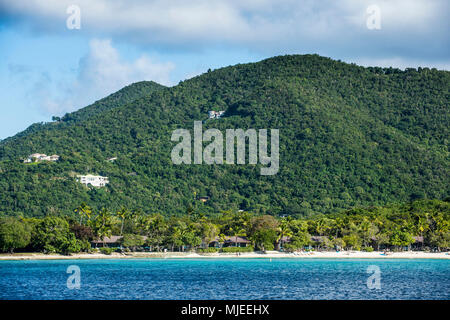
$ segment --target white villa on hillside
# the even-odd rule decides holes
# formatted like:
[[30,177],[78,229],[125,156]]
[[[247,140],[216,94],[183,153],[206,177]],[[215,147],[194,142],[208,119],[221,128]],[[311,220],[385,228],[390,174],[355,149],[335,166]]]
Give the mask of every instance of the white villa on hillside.
[[89,175],[78,175],[77,177],[77,181],[88,186],[89,184],[96,187],[104,187],[107,183],[108,185],[109,181],[108,177],[99,176]]
[[225,112],[226,111],[208,111],[208,115],[210,119],[214,119],[214,118],[218,119],[218,118],[222,117]]
[[61,156],[55,155],[48,156],[45,154],[36,153],[29,155],[24,161],[24,163],[38,162],[41,161],[58,161],[60,157]]

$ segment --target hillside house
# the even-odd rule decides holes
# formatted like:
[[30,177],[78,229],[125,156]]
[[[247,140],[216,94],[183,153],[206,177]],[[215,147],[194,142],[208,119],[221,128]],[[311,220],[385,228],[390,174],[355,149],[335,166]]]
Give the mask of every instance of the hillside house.
[[205,202],[209,201],[210,197],[208,196],[201,196],[197,198],[198,200],[204,203]]
[[108,177],[99,176],[89,175],[78,175],[77,177],[77,181],[87,186],[90,185],[94,186],[95,187],[104,187],[107,183],[108,185],[109,181]]
[[35,153],[30,155],[24,160],[24,163],[28,163],[44,161],[51,161],[55,162],[59,160],[60,156],[56,155],[47,156],[46,154]]
[[208,115],[209,119],[217,119],[221,117],[225,114],[225,111],[208,111]]

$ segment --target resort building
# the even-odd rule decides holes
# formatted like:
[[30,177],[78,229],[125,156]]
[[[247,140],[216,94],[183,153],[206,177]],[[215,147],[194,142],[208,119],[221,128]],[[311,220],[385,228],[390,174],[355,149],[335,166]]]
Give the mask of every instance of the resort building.
[[117,236],[113,235],[109,237],[105,237],[102,239],[91,240],[91,246],[94,247],[110,247],[115,248],[120,247],[120,241],[118,241],[124,237],[121,236]]
[[109,181],[108,177],[99,176],[89,175],[78,175],[77,177],[77,181],[81,183],[87,185],[85,186],[91,185],[95,187],[104,187],[107,183],[108,185]]
[[35,153],[30,155],[24,160],[24,163],[28,163],[44,161],[52,161],[54,162],[59,160],[60,156],[56,155],[47,156],[46,154]]
[[[90,241],[91,247],[101,247],[118,248],[122,247],[122,244],[121,239],[124,237],[122,236],[113,235],[109,237],[105,237],[102,239],[97,239]],[[141,236],[144,241],[149,237],[145,236]]]
[[221,117],[225,114],[225,111],[208,111],[208,117],[211,119],[217,119]]
[[245,237],[233,236],[231,237],[227,237],[227,238],[224,243],[224,247],[246,247],[250,245],[251,243],[252,242]]
[[213,241],[209,243],[209,247],[214,247],[218,248],[223,247],[246,247],[250,245],[251,243],[252,242],[245,237],[235,236],[226,236],[225,239],[223,243],[222,244],[217,236]]
[[287,236],[284,236],[279,239],[278,243],[275,244],[275,248],[278,250],[283,249],[284,245],[289,243],[291,242],[291,238]]

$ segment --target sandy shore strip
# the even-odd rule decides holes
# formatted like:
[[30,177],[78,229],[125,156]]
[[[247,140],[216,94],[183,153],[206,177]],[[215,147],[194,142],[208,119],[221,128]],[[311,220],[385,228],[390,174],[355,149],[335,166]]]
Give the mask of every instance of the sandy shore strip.
[[123,254],[119,253],[113,253],[109,255],[98,253],[83,253],[68,255],[32,253],[0,254],[0,261],[5,260],[44,260],[99,259],[118,259],[141,258],[177,259],[192,258],[198,259],[207,258],[240,258],[267,258],[271,259],[284,258],[298,258],[303,259],[308,258],[321,258],[344,259],[350,258],[363,259],[450,259],[450,254],[447,252],[434,253],[413,251],[407,252],[391,252],[386,255],[381,252],[346,251],[336,252],[309,252],[287,253],[282,253],[275,251],[269,251],[265,253],[250,252],[252,253],[242,253],[238,255],[235,253],[208,253],[200,254],[189,252],[169,252],[165,253],[153,252],[135,252]]

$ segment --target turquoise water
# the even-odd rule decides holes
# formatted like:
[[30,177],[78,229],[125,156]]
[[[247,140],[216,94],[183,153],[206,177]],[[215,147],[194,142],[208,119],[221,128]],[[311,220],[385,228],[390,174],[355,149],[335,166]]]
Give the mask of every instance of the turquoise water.
[[[426,259],[403,260],[341,259],[238,259],[119,259],[115,260],[63,260],[41,261],[0,261],[0,299],[246,299],[450,299],[450,261]],[[71,275],[66,272],[70,264],[80,267],[80,289],[71,289],[67,288],[67,278]],[[380,289],[368,289],[367,284],[368,275],[367,268],[371,265],[377,266],[380,271]]]

